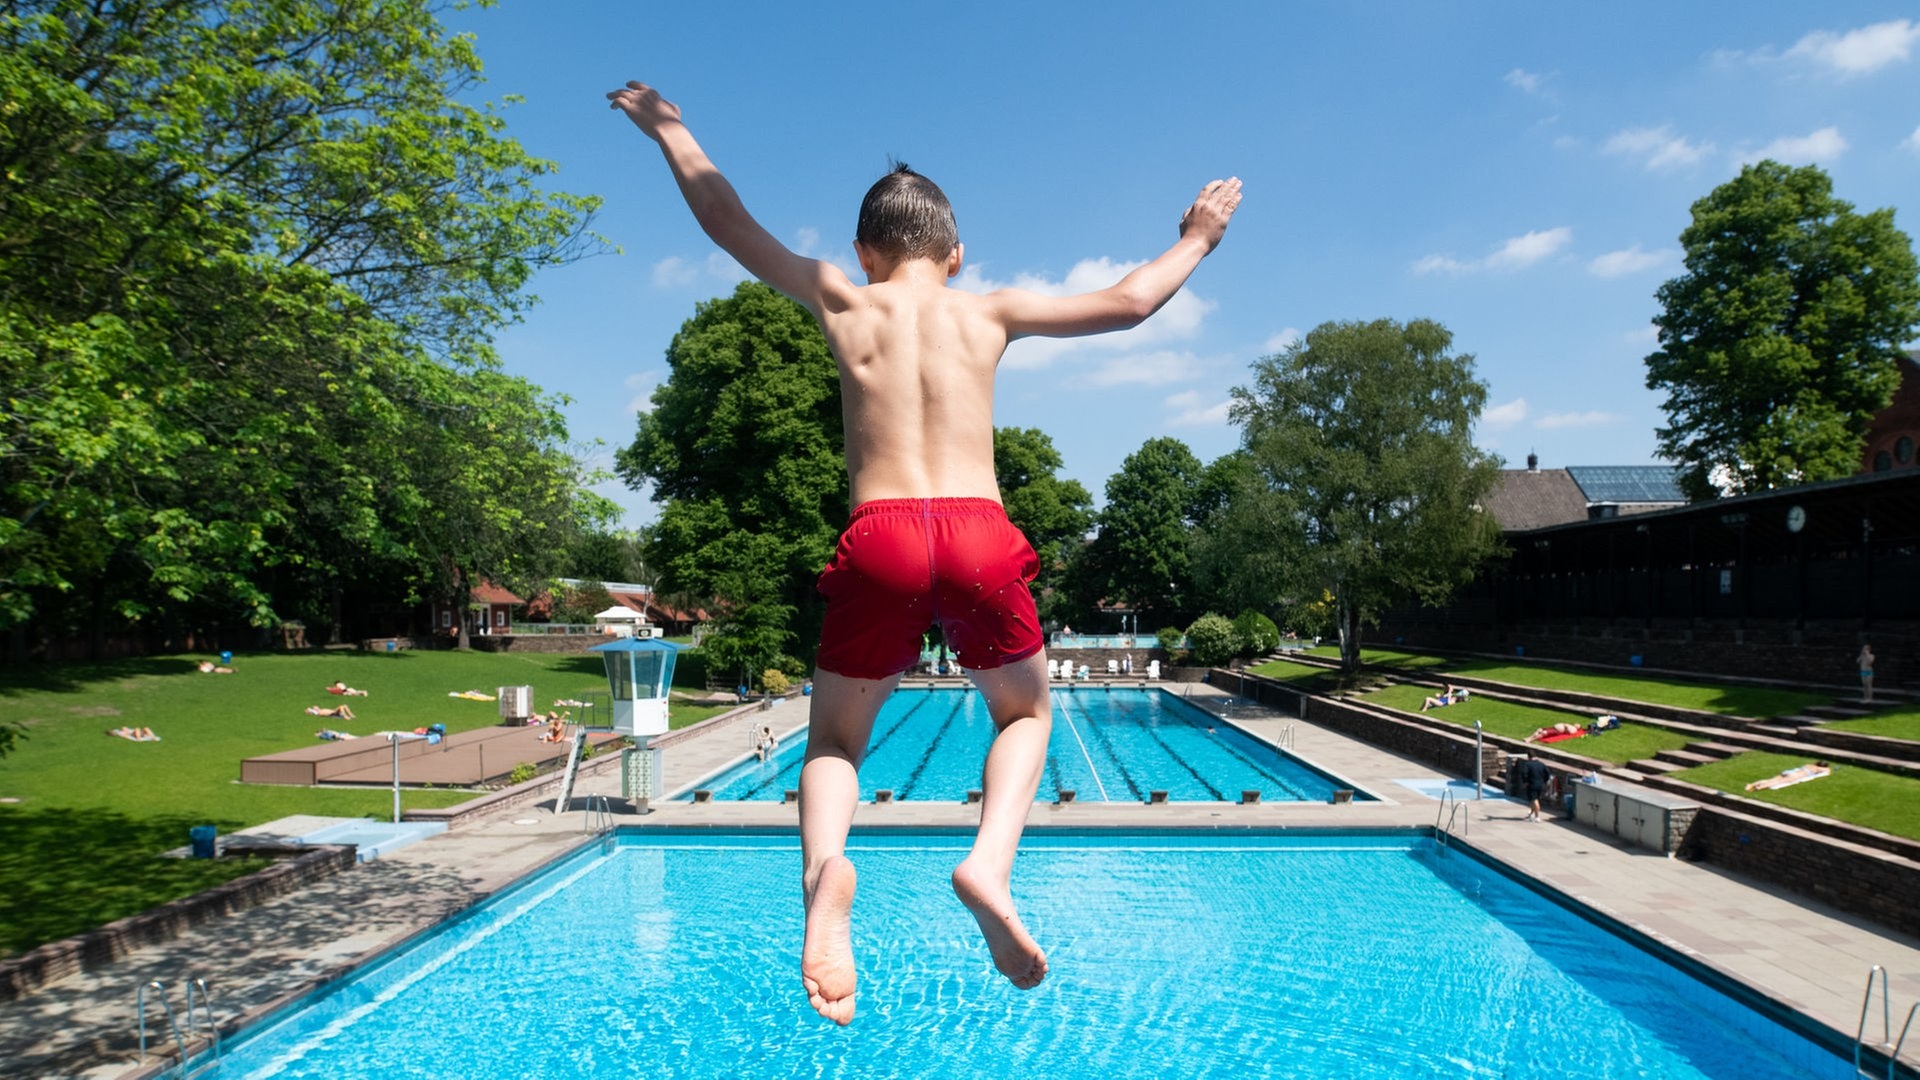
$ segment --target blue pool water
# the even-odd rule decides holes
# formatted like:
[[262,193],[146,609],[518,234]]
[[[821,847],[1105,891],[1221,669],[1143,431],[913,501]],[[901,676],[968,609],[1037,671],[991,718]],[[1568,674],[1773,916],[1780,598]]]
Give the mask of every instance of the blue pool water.
[[797,842],[789,836],[706,833],[632,835],[585,851],[283,1015],[230,1047],[222,1076],[345,1079],[387,1077],[947,1077],[1037,1075],[1068,1080],[1216,1077],[1560,1080],[1567,1076],[1745,1080],[1850,1076],[1850,1062],[1490,868],[1458,845],[1443,850],[1409,832],[1028,834],[1016,871],[1016,895],[1053,968],[1040,988],[1022,993],[998,977],[969,917],[947,890],[947,874],[969,842],[962,834],[855,834],[849,850],[861,870],[854,940],[861,981],[858,1018],[844,1030],[813,1016],[797,979],[800,932]]
[[[1351,787],[1248,735],[1175,696],[1157,689],[1090,688],[1055,691],[1048,757],[1037,799],[1052,802],[1062,789],[1074,790],[1078,801],[1146,802],[1153,790],[1166,790],[1173,801],[1238,801],[1245,790],[1260,790],[1263,800],[1327,802],[1335,789]],[[863,799],[884,788],[902,800],[961,801],[980,785],[981,769],[995,730],[981,695],[969,689],[901,689],[891,696],[876,720],[860,777]],[[803,735],[790,738],[768,762],[750,761],[697,784],[719,800],[777,801],[796,788],[805,747]]]

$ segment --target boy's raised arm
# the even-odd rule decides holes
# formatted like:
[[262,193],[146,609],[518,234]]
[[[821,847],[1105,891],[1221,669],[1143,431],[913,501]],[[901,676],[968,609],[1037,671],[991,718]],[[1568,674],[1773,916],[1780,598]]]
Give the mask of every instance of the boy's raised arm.
[[1145,320],[1172,298],[1204,257],[1217,247],[1241,198],[1241,181],[1233,178],[1207,183],[1181,220],[1181,238],[1161,256],[1139,267],[1108,288],[1074,296],[1052,297],[1013,288],[989,294],[1010,339],[1028,336],[1069,337],[1129,328]]
[[851,292],[852,282],[833,264],[796,255],[772,236],[749,213],[732,186],[716,168],[682,122],[679,108],[644,83],[630,80],[623,89],[607,92],[611,107],[625,113],[642,132],[658,143],[687,203],[703,230],[749,272],[817,313]]

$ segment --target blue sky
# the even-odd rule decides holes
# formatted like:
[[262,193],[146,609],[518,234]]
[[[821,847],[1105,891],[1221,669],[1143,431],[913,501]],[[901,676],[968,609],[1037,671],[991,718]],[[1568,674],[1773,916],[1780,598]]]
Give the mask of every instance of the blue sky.
[[[1226,240],[1170,305],[1138,330],[1101,339],[1017,343],[1001,369],[995,423],[1044,429],[1097,501],[1122,460],[1150,437],[1176,436],[1207,461],[1239,445],[1224,405],[1252,361],[1325,320],[1433,317],[1448,326],[1490,390],[1477,441],[1517,466],[1532,448],[1547,466],[1652,463],[1661,399],[1643,386],[1657,286],[1681,270],[1677,239],[1693,202],[1761,156],[1826,168],[1839,195],[1863,210],[1891,207],[1909,236],[1920,228],[1920,14],[1911,3],[1497,3],[1209,4],[1182,11],[1167,3],[745,3],[681,5],[506,0],[496,9],[453,13],[450,25],[476,34],[489,98],[521,97],[505,114],[516,139],[560,166],[555,188],[605,198],[595,228],[622,251],[538,275],[542,305],[498,342],[507,369],[566,396],[573,437],[602,443],[601,461],[633,438],[635,416],[666,372],[664,348],[699,300],[728,293],[742,273],[697,230],[656,151],[602,96],[631,77],[668,95],[763,225],[794,248],[853,268],[850,243],[859,198],[895,155],[941,183],[955,205],[968,261],[962,287],[1098,288],[1173,241],[1179,216],[1205,180],[1237,174],[1247,193]],[[654,518],[649,493],[606,486],[632,528]]]

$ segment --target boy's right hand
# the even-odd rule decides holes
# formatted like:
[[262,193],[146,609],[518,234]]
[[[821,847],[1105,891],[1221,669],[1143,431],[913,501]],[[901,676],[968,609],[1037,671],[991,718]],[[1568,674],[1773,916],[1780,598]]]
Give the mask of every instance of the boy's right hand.
[[1205,241],[1209,253],[1218,245],[1231,218],[1241,199],[1241,181],[1237,177],[1224,180],[1214,180],[1204,187],[1195,201],[1182,217],[1180,228],[1182,237],[1194,236]]
[[639,81],[629,81],[624,88],[606,93],[611,107],[625,112],[637,127],[650,137],[658,140],[660,127],[668,123],[678,123],[682,119],[679,108],[661,97],[658,91]]

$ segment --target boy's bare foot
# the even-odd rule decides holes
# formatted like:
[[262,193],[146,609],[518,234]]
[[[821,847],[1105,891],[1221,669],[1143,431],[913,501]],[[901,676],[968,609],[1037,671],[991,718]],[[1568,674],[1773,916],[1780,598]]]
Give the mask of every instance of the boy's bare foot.
[[806,924],[802,958],[802,979],[814,1008],[824,1017],[844,1026],[852,1020],[855,1010],[856,973],[851,949],[850,916],[858,879],[853,865],[844,855],[827,858],[807,902]]
[[1010,891],[966,860],[953,871],[952,882],[955,893],[976,919],[989,946],[996,968],[1018,988],[1029,989],[1039,984],[1048,972],[1047,960],[1042,950],[1027,932],[1014,907]]

